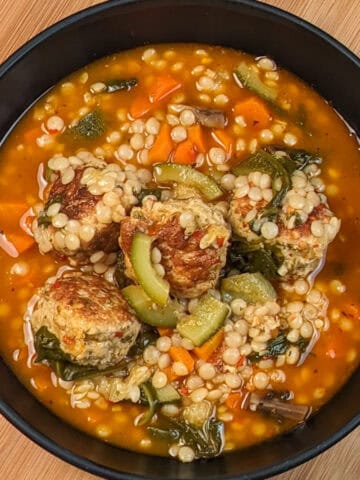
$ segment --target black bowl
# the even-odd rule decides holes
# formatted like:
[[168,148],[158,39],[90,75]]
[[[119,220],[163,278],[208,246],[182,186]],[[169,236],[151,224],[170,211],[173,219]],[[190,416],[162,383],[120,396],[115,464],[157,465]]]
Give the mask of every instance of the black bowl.
[[[37,36],[8,59],[0,68],[0,138],[4,137],[24,111],[45,91],[64,76],[92,61],[107,54],[147,43],[176,42],[200,42],[228,46],[259,55],[269,54],[282,65],[315,87],[324,97],[328,99],[354,129],[360,131],[360,96],[355,94],[360,83],[360,60],[336,41],[311,25],[280,10],[249,0],[185,0],[181,1],[161,0],[114,0],[86,10],[64,20]],[[273,440],[245,450],[227,454],[213,460],[184,464],[165,458],[158,458],[130,452],[107,445],[76,430],[52,414],[24,388],[4,363],[0,361],[0,412],[21,431],[44,448],[63,459],[92,473],[111,479],[151,478],[156,479],[260,479],[282,472],[308,460],[331,446],[359,425],[360,371],[358,370],[334,398],[301,428]]]

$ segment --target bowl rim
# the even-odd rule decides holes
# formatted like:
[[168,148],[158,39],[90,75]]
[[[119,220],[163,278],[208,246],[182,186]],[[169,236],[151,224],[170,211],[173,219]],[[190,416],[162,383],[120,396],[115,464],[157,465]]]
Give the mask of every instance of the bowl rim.
[[[79,455],[63,447],[40,432],[29,424],[8,404],[0,398],[0,413],[16,428],[28,438],[44,449],[67,463],[101,477],[122,480],[133,480],[150,478],[142,475],[126,473],[106,467]],[[64,18],[45,29],[29,40],[8,57],[0,66],[0,78],[4,76],[14,65],[36,47],[61,30],[98,13],[110,10],[115,6],[138,4],[146,4],[146,0],[109,0],[97,5],[91,6]],[[263,3],[257,0],[212,0],[212,5],[225,6],[234,6],[241,5],[279,18],[296,25],[322,39],[343,55],[360,69],[360,58],[347,47],[320,28],[305,20],[293,14],[271,5]],[[292,456],[282,462],[251,472],[250,476],[246,475],[247,479],[258,480],[271,477],[296,467],[308,461],[333,446],[360,425],[360,412],[339,430],[317,445]],[[208,0],[182,0],[182,6],[194,6],[203,4]],[[223,475],[222,480],[237,480],[233,475]],[[156,0],[160,4],[170,4],[172,0]],[[351,381],[351,376],[347,381]]]

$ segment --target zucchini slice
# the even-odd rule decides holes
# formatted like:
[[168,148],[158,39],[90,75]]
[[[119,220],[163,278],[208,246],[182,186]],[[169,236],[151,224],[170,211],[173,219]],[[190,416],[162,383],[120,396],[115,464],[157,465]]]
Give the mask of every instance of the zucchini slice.
[[235,275],[222,279],[221,284],[221,291],[224,301],[229,302],[235,299],[240,298],[244,300],[247,303],[253,304],[258,303],[264,303],[268,301],[275,301],[277,297],[276,291],[268,280],[260,273],[256,272],[257,273],[246,273]]
[[153,174],[156,182],[160,184],[171,184],[172,182],[181,183],[199,190],[206,199],[210,201],[214,200],[222,196],[223,192],[216,182],[206,175],[189,166],[172,163],[172,164],[167,163],[154,166]]
[[198,303],[192,314],[182,318],[177,325],[177,330],[182,336],[191,340],[195,346],[200,346],[216,333],[217,330],[221,328],[229,312],[229,307],[225,304],[210,295],[206,295],[201,298]]
[[152,237],[138,231],[134,236],[131,248],[130,260],[137,280],[151,300],[158,304],[158,305],[165,306],[168,300],[170,287],[168,282],[157,274],[151,262],[151,253]]
[[130,285],[122,289],[121,293],[135,312],[138,318],[144,323],[156,327],[167,327],[173,328],[176,326],[178,319],[178,314],[180,311],[180,307],[178,303],[171,300],[163,307],[154,308],[154,303],[145,292],[141,286]]

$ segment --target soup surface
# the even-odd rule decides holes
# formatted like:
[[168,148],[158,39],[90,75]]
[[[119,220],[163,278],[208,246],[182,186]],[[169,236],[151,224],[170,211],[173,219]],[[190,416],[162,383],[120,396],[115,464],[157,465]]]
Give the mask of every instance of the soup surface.
[[360,186],[358,140],[327,102],[306,84],[265,57],[254,58],[241,52],[205,45],[149,45],[104,58],[67,77],[36,103],[12,131],[0,150],[0,285],[0,353],[26,387],[54,413],[85,432],[119,446],[156,455],[170,455],[185,462],[248,446],[268,439],[303,422],[332,397],[359,364],[360,316],[359,274],[360,206],[356,196]]

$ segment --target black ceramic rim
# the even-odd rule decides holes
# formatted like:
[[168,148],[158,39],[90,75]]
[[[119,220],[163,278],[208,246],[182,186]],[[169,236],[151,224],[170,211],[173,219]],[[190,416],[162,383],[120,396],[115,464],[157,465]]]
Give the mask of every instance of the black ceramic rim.
[[[9,405],[4,401],[0,399],[0,413],[14,426],[26,436],[44,449],[63,460],[75,466],[104,478],[116,478],[120,480],[126,480],[145,479],[146,477],[135,474],[126,474],[98,464],[76,454],[62,447],[32,427]],[[74,14],[56,23],[31,39],[8,58],[0,67],[0,78],[4,75],[21,59],[29,52],[57,32],[75,23],[79,20],[83,20],[98,13],[109,10],[115,6],[137,3],[145,3],[147,0],[110,0],[104,3],[91,7]],[[272,15],[301,27],[303,29],[319,37],[349,59],[356,67],[360,69],[360,59],[351,51],[324,31],[304,20],[281,9],[253,0],[213,0],[213,4],[244,5]],[[252,472],[247,479],[258,480],[270,477],[291,469],[306,462],[331,447],[360,425],[360,413],[327,439],[316,446],[275,465]],[[189,6],[203,3],[203,0],[183,0],[182,3]],[[236,480],[236,477],[224,475],[220,478],[226,480]],[[161,0],[166,5],[170,0]]]

